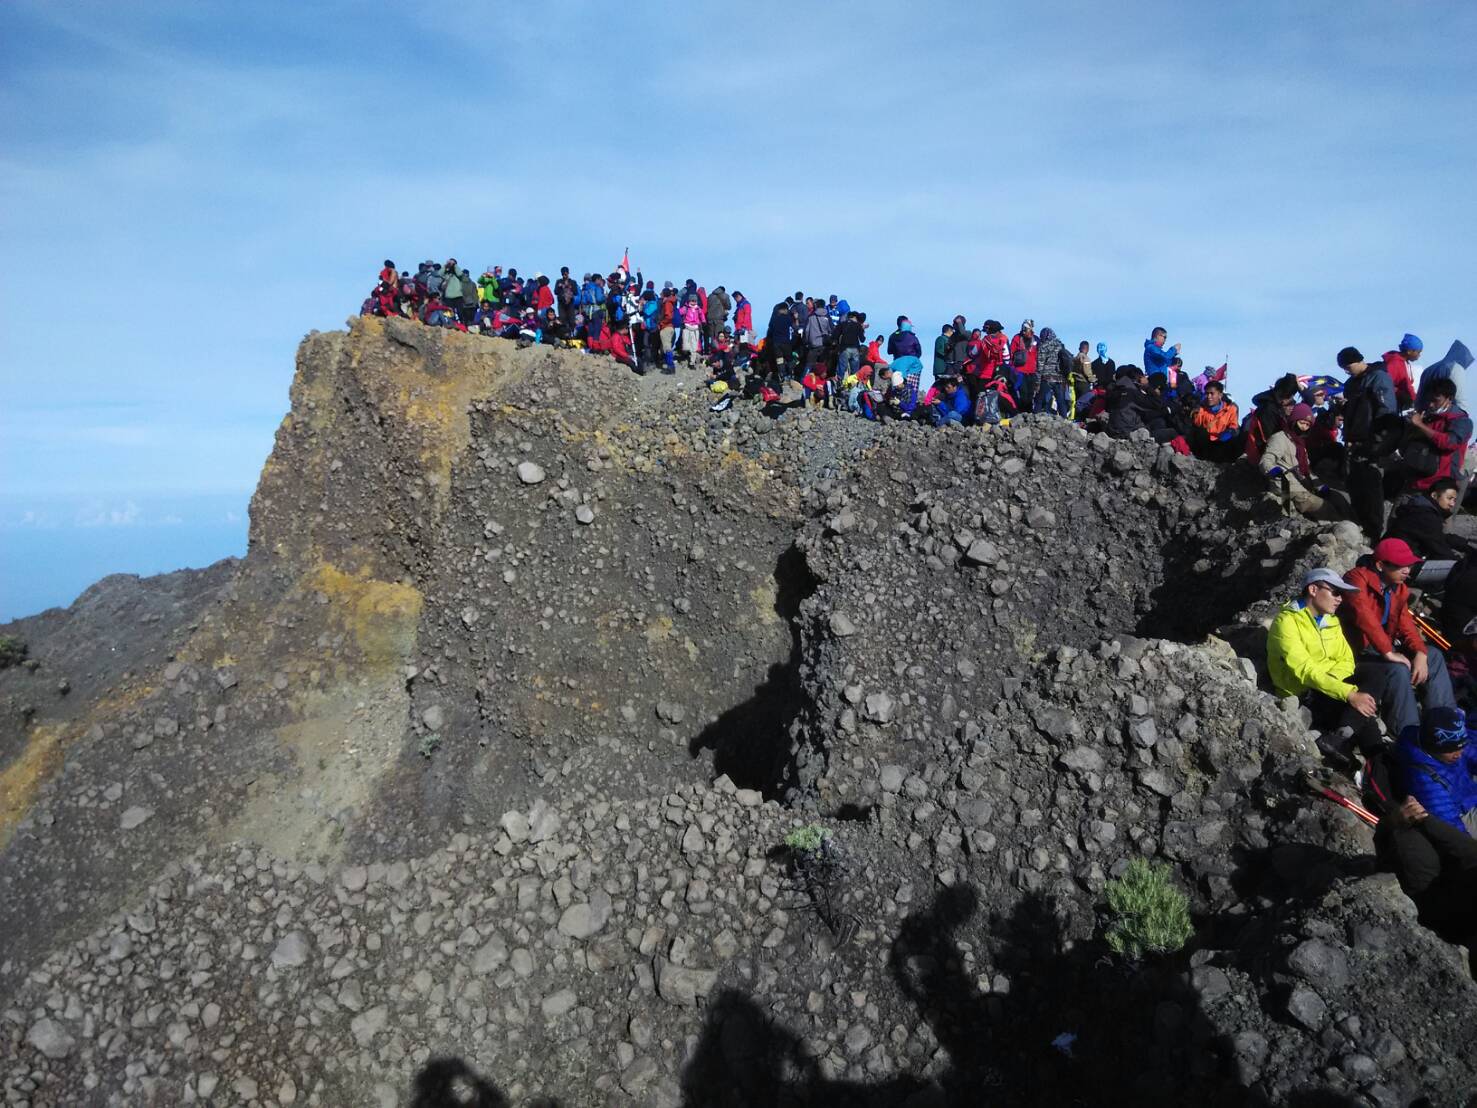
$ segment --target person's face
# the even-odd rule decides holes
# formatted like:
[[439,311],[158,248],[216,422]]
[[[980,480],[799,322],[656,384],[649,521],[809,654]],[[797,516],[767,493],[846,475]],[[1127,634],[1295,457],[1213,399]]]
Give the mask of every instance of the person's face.
[[1319,582],[1309,588],[1309,604],[1318,614],[1331,616],[1336,613],[1343,600],[1343,592],[1325,583]]
[[1437,753],[1433,756],[1438,760],[1445,764],[1452,765],[1460,761],[1463,755],[1463,749],[1456,749],[1458,750],[1441,753]]
[[1451,405],[1452,401],[1448,397],[1442,396],[1432,396],[1427,405],[1427,414],[1432,415],[1437,415],[1447,410]]
[[1296,425],[1301,433],[1306,434],[1310,429],[1312,425],[1312,422],[1308,420],[1298,420]]
[[1212,388],[1207,388],[1206,393],[1207,402],[1213,406],[1220,404],[1223,399],[1224,394],[1221,390]]
[[1458,493],[1456,489],[1446,488],[1433,497],[1433,501],[1442,512],[1449,515],[1455,511],[1457,505]]
[[1293,398],[1285,398],[1280,401],[1280,407],[1284,413],[1289,413],[1295,405],[1295,402]]
[[1089,346],[1087,342],[1083,342],[1079,344],[1079,354],[1087,354],[1089,351]]
[[1397,586],[1406,582],[1410,575],[1412,566],[1396,566],[1385,563],[1378,563],[1382,579],[1391,586]]
[[1167,333],[1161,330],[1157,330],[1153,332],[1152,339],[1157,345],[1163,345],[1167,338]]
[[1326,400],[1326,390],[1319,388],[1314,391],[1312,398],[1312,406],[1317,407],[1323,405]]

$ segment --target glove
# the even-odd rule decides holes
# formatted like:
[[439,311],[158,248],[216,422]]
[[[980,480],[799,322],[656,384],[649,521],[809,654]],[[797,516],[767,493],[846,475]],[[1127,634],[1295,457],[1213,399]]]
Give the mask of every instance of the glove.
[[1269,469],[1268,474],[1269,477],[1275,478],[1283,476],[1285,472],[1284,468],[1279,466],[1274,466]]
[[1217,436],[1220,441],[1231,441],[1235,436],[1235,432],[1228,430],[1221,433]]
[[1330,492],[1330,486],[1326,484],[1323,484],[1317,487],[1317,492],[1320,497],[1327,497]]

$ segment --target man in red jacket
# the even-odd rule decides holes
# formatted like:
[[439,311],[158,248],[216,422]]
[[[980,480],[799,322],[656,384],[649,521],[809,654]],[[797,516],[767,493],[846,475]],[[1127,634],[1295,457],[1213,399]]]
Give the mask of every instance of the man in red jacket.
[[1358,590],[1348,594],[1338,614],[1356,658],[1354,684],[1375,696],[1390,734],[1398,737],[1405,728],[1420,725],[1416,689],[1422,689],[1425,707],[1455,706],[1455,698],[1442,654],[1426,644],[1409,609],[1407,579],[1419,560],[1405,541],[1387,537],[1343,577]]
[[1385,352],[1382,359],[1394,385],[1398,406],[1402,411],[1414,405],[1416,391],[1411,367],[1420,359],[1423,348],[1422,339],[1408,332],[1402,338],[1397,350]]

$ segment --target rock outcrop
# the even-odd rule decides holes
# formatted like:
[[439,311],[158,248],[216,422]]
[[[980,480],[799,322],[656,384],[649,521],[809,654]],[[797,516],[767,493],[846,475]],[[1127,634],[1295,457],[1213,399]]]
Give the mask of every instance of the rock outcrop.
[[[375,319],[304,341],[288,413],[254,499],[248,556],[201,573],[102,582],[74,605],[9,627],[30,645],[30,663],[0,673],[0,838],[6,897],[0,899],[0,1080],[8,1104],[401,1104],[430,1058],[459,1057],[518,1102],[676,1104],[1271,1103],[1458,1103],[1477,1082],[1463,1027],[1475,994],[1463,953],[1421,928],[1358,824],[1299,791],[1315,753],[1305,720],[1258,685],[1256,647],[1275,600],[1309,564],[1348,564],[1356,534],[1272,516],[1236,477],[1142,441],[1111,442],[1046,418],[996,430],[937,432],[797,409],[774,421],[743,405],[718,415],[681,379],[640,379],[601,360]],[[1189,897],[1196,934],[1180,953],[1132,965],[1105,955],[1103,887],[1137,856],[1166,862]],[[786,861],[785,834],[814,821],[830,831],[825,888],[805,888]]]

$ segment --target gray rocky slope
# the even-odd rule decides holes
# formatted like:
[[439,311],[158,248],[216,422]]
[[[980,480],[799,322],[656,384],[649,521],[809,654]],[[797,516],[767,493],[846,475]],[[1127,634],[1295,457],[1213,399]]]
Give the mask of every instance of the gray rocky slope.
[[[1357,535],[1275,516],[1223,472],[1141,442],[1115,443],[1045,419],[994,431],[938,433],[824,413],[713,413],[684,379],[639,380],[600,361],[386,320],[306,339],[287,416],[253,502],[250,551],[241,563],[153,582],[105,581],[73,607],[4,629],[29,640],[35,665],[0,672],[0,996],[0,1087],[11,1104],[402,1105],[431,1058],[460,1058],[514,1103],[694,1105],[1124,1103],[1460,1104],[1477,1084],[1465,1027],[1474,995],[1464,952],[1422,929],[1391,878],[1372,871],[1368,836],[1342,812],[1299,791],[1314,750],[1302,719],[1258,686],[1254,647],[1275,599],[1309,563],[1349,564]],[[1166,861],[1191,899],[1197,933],[1181,954],[1130,966],[1102,945],[1103,884],[1138,855]],[[785,833],[811,820],[830,828],[838,862],[828,920],[786,866]]]

